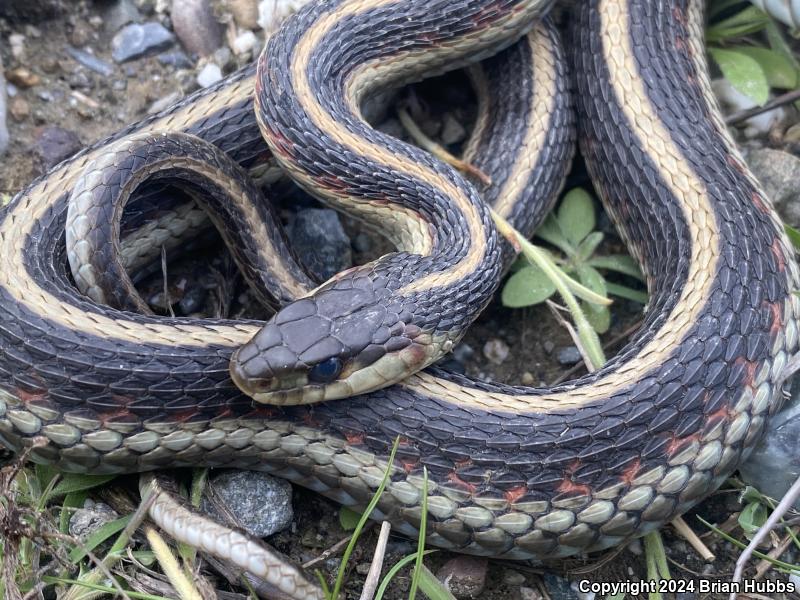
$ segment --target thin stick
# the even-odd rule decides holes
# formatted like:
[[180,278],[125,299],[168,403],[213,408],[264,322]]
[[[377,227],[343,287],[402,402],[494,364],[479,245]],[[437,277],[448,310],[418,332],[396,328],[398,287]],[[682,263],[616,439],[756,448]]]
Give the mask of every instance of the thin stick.
[[[772,512],[766,522],[756,533],[748,545],[738,558],[732,581],[734,584],[738,584],[741,580],[744,568],[759,544],[764,540],[771,530],[794,504],[800,496],[800,477],[798,477]],[[729,600],[736,600],[736,592],[730,594]]]
[[168,309],[170,316],[174,318],[175,316],[168,291],[167,257],[165,248],[162,244],[161,251],[161,265],[163,280],[163,289],[164,301]]
[[726,125],[733,125],[750,118],[791,103],[800,99],[800,89],[796,89],[778,96],[762,106],[755,107],[732,114],[725,119]]
[[[302,569],[307,570],[323,562],[332,556],[337,554],[345,548],[351,539],[350,537],[346,537],[324,551],[318,556],[303,564]],[[365,526],[362,534],[367,532],[374,526],[375,522],[373,521],[368,521]]]
[[713,552],[709,549],[689,526],[681,516],[677,516],[671,523],[677,532],[698,552],[705,562],[713,562],[716,558]]
[[[787,533],[775,548],[774,548],[766,555],[772,559],[779,559],[782,554],[787,550],[789,546],[793,543],[793,539],[792,535]],[[763,578],[766,573],[772,566],[771,562],[763,558],[758,564],[756,568],[755,580],[759,580]],[[799,528],[795,527],[793,531],[796,536]]]
[[379,583],[387,544],[392,525],[387,521],[383,521],[381,527],[372,562],[366,578],[364,584],[360,598],[360,600],[372,600]]

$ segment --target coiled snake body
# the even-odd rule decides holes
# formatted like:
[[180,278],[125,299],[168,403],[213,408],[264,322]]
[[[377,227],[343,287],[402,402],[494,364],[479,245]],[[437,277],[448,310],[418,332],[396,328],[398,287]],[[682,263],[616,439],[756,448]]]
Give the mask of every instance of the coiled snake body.
[[[644,325],[625,349],[598,372],[552,389],[532,389],[480,382],[435,370],[422,371],[393,386],[351,398],[310,405],[278,407],[257,403],[238,392],[227,373],[231,354],[256,334],[258,323],[158,318],[110,309],[78,293],[64,272],[64,235],[70,195],[104,155],[128,150],[152,133],[181,132],[212,142],[246,168],[265,150],[252,114],[252,68],[90,148],[35,182],[0,213],[0,442],[18,451],[37,437],[47,441],[30,455],[68,470],[112,473],[201,465],[265,469],[345,503],[363,506],[380,482],[393,439],[402,436],[397,460],[377,513],[412,535],[419,523],[422,468],[429,470],[429,542],[468,552],[513,558],[556,557],[603,548],[644,533],[672,519],[718,486],[759,438],[768,415],[780,405],[783,368],[797,349],[798,269],[780,223],[729,138],[709,90],[702,43],[700,1],[589,0],[573,16],[574,73],[582,148],[605,205],[646,273],[651,298]],[[484,305],[496,282],[471,286],[497,238],[470,237],[443,249],[433,222],[433,195],[457,203],[444,217],[473,234],[489,223],[471,188],[456,173],[406,147],[373,134],[358,118],[358,99],[383,83],[398,83],[473,60],[508,45],[525,32],[548,3],[517,0],[468,0],[429,3],[404,0],[334,0],[305,9],[272,39],[258,76],[258,118],[276,157],[301,184],[334,204],[352,192],[377,211],[392,205],[396,243],[421,255],[412,285],[417,308],[431,297],[441,306],[451,290],[465,305]],[[485,110],[470,147],[474,161],[494,178],[487,199],[528,234],[549,207],[563,177],[570,137],[565,99],[542,94],[540,83],[565,91],[564,73],[553,33],[541,27],[502,57],[518,73],[533,72],[534,86],[517,81],[517,99],[503,107],[527,118],[524,127],[503,120],[502,111]],[[509,197],[537,195],[537,211],[520,213]],[[283,299],[306,290],[284,271]],[[88,203],[108,181],[99,176],[83,185]],[[409,204],[402,211],[388,191],[398,184]],[[281,239],[266,230],[261,241],[284,253]],[[483,85],[502,86],[493,75],[483,75]]]

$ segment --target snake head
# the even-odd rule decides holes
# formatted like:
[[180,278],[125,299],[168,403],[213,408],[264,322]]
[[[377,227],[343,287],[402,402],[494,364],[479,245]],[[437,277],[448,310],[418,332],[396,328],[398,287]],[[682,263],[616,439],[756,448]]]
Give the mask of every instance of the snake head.
[[441,348],[432,343],[433,337],[411,323],[412,313],[396,299],[387,300],[388,293],[368,277],[350,277],[327,283],[311,296],[290,303],[277,313],[250,341],[235,352],[231,360],[230,371],[234,383],[244,392],[259,402],[277,405],[305,404],[357,395],[390,385],[425,367],[440,354]]

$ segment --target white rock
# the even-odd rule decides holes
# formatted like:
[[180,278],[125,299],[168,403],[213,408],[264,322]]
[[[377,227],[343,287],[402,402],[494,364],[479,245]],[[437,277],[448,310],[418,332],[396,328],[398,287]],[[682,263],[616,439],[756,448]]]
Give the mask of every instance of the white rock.
[[12,55],[15,59],[19,60],[23,59],[25,55],[25,35],[18,33],[9,34],[8,41]]
[[223,77],[220,67],[213,63],[207,63],[198,74],[196,79],[198,84],[203,88],[208,87],[220,81]]
[[235,38],[231,44],[231,48],[236,55],[241,55],[246,54],[252,50],[256,45],[258,40],[254,33],[252,31],[246,30]]
[[258,8],[258,25],[267,32],[271,32],[275,30],[286,17],[295,12],[310,1],[308,0],[260,0]]
[[[719,79],[712,82],[712,88],[722,104],[726,106],[734,112],[738,112],[758,106],[754,101],[737,90],[726,79]],[[744,132],[746,137],[752,138],[766,133],[786,116],[785,110],[780,107],[745,120],[747,126]]]

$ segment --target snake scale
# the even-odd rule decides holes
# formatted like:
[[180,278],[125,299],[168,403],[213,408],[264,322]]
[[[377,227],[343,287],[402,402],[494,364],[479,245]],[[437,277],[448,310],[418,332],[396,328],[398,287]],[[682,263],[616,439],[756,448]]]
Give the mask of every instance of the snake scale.
[[[499,255],[490,270],[501,271],[503,251],[472,188],[454,171],[399,143],[376,134],[358,114],[358,103],[367,93],[476,61],[505,47],[506,73],[531,73],[515,79],[515,102],[508,102],[508,90],[484,101],[484,111],[469,148],[470,160],[494,178],[483,196],[529,234],[550,206],[562,182],[571,140],[568,99],[542,92],[541,85],[566,89],[564,64],[555,33],[543,25],[514,45],[552,3],[532,0],[331,0],[301,10],[270,41],[257,74],[252,67],[66,160],[19,194],[0,212],[0,442],[19,452],[35,439],[34,461],[52,462],[66,471],[135,472],[175,466],[236,466],[263,469],[353,506],[364,506],[383,476],[393,439],[401,439],[390,482],[374,516],[413,536],[420,522],[422,468],[429,470],[428,531],[430,544],[507,559],[558,557],[620,544],[676,517],[713,490],[734,470],[761,435],[767,418],[781,403],[782,370],[798,347],[798,267],[774,210],[740,158],[711,95],[701,35],[704,20],[700,0],[586,0],[571,17],[571,59],[580,146],[605,207],[643,269],[651,296],[642,329],[602,370],[548,390],[475,381],[436,369],[423,370],[394,385],[342,400],[286,407],[257,403],[237,390],[228,374],[232,353],[249,342],[263,323],[172,319],[115,310],[79,294],[65,272],[65,227],[71,194],[111,150],[124,152],[150,134],[189,134],[214,145],[247,169],[266,152],[259,124],[275,157],[301,185],[330,203],[346,205],[350,192],[377,215],[395,219],[393,241],[415,260],[414,278],[400,290],[442,305],[449,294],[467,299],[452,315],[484,306],[496,283],[476,283],[489,253]],[[480,227],[490,232],[444,244],[429,219],[437,211],[452,226],[475,234]],[[244,388],[257,396],[264,391],[259,369],[232,369]],[[538,208],[516,213],[515,196],[535,194]],[[488,68],[481,78],[485,89],[501,88],[505,83]],[[523,126],[486,107],[487,101],[526,119]],[[247,355],[273,346],[257,335]],[[266,230],[264,242],[283,252],[280,238]],[[393,266],[383,280],[404,275]],[[393,195],[392,184],[402,184],[403,195]],[[454,203],[453,213],[434,196]]]

